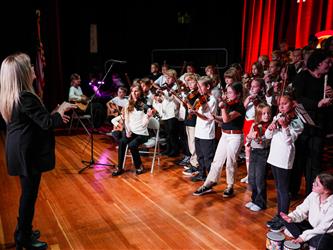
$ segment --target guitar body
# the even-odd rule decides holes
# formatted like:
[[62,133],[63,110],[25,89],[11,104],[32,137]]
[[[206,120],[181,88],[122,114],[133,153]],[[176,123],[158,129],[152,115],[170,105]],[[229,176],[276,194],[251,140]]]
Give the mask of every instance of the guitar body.
[[70,99],[69,102],[75,104],[78,108],[80,110],[84,112],[87,110],[88,106],[90,101],[88,97],[84,95],[80,96],[82,97],[80,101],[77,99]]
[[107,115],[110,116],[119,116],[121,113],[121,109],[123,109],[114,103],[110,101],[107,105]]
[[83,104],[85,103],[76,102],[74,103],[78,108],[79,109],[84,112],[87,110],[88,104],[89,103]]

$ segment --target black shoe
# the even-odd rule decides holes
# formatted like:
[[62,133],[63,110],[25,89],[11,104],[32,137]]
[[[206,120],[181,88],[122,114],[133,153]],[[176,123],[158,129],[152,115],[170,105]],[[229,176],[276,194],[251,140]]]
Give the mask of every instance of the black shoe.
[[193,194],[193,195],[198,196],[202,195],[206,193],[208,193],[212,191],[212,188],[210,187],[202,186],[198,188]]
[[145,171],[144,167],[142,165],[140,168],[136,169],[136,174],[139,175],[144,173]]
[[191,181],[194,182],[205,181],[206,179],[207,178],[200,175],[197,175],[193,177],[192,176]]
[[[23,250],[23,248],[31,250],[44,250],[48,248],[48,247],[47,243],[33,238],[33,234],[35,233],[36,235],[34,236],[39,236],[34,232],[36,231],[32,232],[31,230],[24,231],[18,230],[16,230],[14,234],[15,238],[16,250]],[[40,236],[40,232],[38,230],[39,234]]]
[[266,222],[266,226],[270,228],[270,227],[278,221],[280,220],[280,217],[277,215],[275,215],[271,220]]
[[190,160],[190,156],[183,156],[185,157],[181,160],[177,162],[177,165],[186,166],[188,165]]
[[285,227],[283,223],[282,224],[281,219],[279,219],[279,220],[272,224],[271,223],[270,231],[275,232],[280,232],[285,229]]
[[32,250],[44,250],[48,248],[48,244],[45,242],[37,240],[33,240],[27,243],[23,243],[23,242],[16,241],[16,250],[21,250],[25,249]]
[[229,187],[224,190],[223,197],[227,198],[233,196],[234,192],[233,187]]
[[185,170],[181,173],[183,173],[183,175],[191,177],[196,176],[198,173],[199,175],[199,173],[198,169],[192,166],[190,169]]
[[118,168],[116,171],[112,172],[112,176],[118,176],[122,174],[124,172],[122,168]]

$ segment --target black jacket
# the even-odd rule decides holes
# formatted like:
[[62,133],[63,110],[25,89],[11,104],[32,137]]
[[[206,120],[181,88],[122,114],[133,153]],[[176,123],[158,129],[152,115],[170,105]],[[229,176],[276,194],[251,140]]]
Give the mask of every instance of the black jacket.
[[62,124],[62,120],[61,115],[57,112],[52,115],[49,113],[39,99],[33,94],[24,90],[20,96],[20,101],[18,105],[13,108],[12,117],[7,126],[6,153],[8,171],[9,175],[22,175],[26,176],[35,173],[47,171],[53,169],[55,165],[55,138],[53,128]]

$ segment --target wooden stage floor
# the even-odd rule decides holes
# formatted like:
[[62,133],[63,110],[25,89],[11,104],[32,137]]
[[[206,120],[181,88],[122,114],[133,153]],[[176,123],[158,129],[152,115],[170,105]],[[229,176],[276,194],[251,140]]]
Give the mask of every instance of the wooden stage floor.
[[[149,172],[136,176],[129,157],[127,161],[127,172],[118,177],[112,177],[110,173],[112,167],[96,165],[80,174],[77,172],[83,167],[81,160],[90,160],[90,145],[86,134],[74,134],[58,133],[56,150],[57,162],[55,170],[43,174],[33,227],[42,231],[41,239],[47,241],[51,249],[265,249],[265,244],[267,229],[265,224],[276,212],[276,197],[273,180],[268,179],[268,209],[258,212],[252,212],[243,206],[249,201],[251,192],[247,190],[247,185],[238,181],[245,176],[245,166],[240,164],[235,189],[236,195],[231,198],[223,198],[222,194],[225,187],[225,170],[223,173],[220,184],[214,188],[216,192],[197,197],[191,194],[202,183],[194,183],[182,175],[183,168],[174,164],[175,158],[161,157],[161,166],[155,168],[153,175]],[[20,190],[17,177],[9,177],[6,170],[4,152],[4,134],[0,138],[0,249],[13,249],[13,232],[15,228]],[[117,161],[117,151],[111,138],[99,134],[94,136],[94,154],[96,162],[109,163]],[[145,167],[151,166],[151,158],[143,157]],[[292,209],[301,201],[292,201]]]

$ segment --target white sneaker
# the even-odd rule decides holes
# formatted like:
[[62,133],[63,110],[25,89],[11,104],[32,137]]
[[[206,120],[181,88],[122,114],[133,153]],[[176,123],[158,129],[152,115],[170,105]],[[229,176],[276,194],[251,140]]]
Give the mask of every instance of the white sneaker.
[[240,180],[240,182],[244,183],[248,183],[248,176],[245,177]]
[[251,206],[255,204],[254,203],[250,201],[251,202],[246,203],[245,206],[246,208],[250,209]]
[[253,204],[249,209],[252,211],[257,212],[261,210],[262,210],[262,208],[255,204]]
[[150,138],[149,138],[147,142],[144,143],[144,146],[148,148],[153,147],[154,147],[156,140],[156,138],[154,137]]

